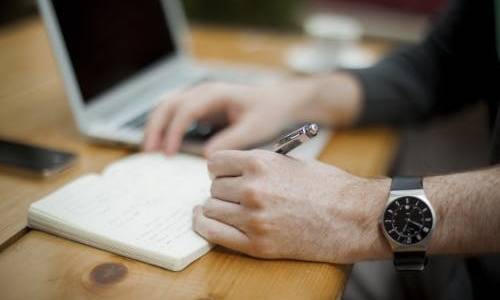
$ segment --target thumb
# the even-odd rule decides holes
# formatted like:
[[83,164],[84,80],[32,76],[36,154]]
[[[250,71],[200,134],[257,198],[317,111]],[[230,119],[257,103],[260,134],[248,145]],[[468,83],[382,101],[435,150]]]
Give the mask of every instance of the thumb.
[[210,139],[205,147],[204,151],[205,157],[218,150],[233,149],[241,149],[261,141],[264,139],[263,132],[257,128],[258,126],[256,122],[246,119],[247,120],[242,120],[228,127],[220,132]]

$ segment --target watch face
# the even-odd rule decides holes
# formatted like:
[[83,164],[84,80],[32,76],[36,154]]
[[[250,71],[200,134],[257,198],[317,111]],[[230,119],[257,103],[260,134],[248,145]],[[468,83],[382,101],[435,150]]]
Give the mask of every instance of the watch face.
[[410,196],[407,196],[398,198],[390,203],[385,210],[383,218],[383,226],[387,234],[395,241],[401,244],[409,245],[418,243],[422,240],[429,234],[433,224],[433,215],[428,205],[422,200],[418,198]]

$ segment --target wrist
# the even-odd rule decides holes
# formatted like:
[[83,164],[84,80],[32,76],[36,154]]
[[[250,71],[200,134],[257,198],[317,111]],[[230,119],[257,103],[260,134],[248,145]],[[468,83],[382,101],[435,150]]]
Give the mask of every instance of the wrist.
[[297,107],[296,115],[297,121],[311,121],[330,126],[334,125],[341,127],[349,126],[355,123],[358,118],[361,111],[361,88],[357,78],[346,72],[337,72],[332,74],[315,76],[310,78],[296,81],[296,85],[295,94],[302,99]]
[[361,260],[387,259],[393,255],[390,246],[379,227],[379,221],[387,201],[390,190],[391,180],[390,178],[384,178],[382,179],[370,179],[366,185],[366,191],[364,195],[364,199],[369,199],[365,205],[365,212],[362,221],[365,229],[364,234],[362,237]]
[[429,242],[428,249],[428,254],[441,254],[446,247],[447,246],[445,241],[447,234],[443,229],[446,228],[448,219],[445,215],[447,214],[447,210],[452,206],[452,201],[448,201],[448,205],[444,205],[439,201],[437,201],[439,195],[442,190],[443,185],[447,185],[446,180],[444,176],[437,176],[433,177],[428,177],[423,179],[424,190],[428,200],[432,205],[434,209],[439,223],[437,225],[435,229],[432,237]]

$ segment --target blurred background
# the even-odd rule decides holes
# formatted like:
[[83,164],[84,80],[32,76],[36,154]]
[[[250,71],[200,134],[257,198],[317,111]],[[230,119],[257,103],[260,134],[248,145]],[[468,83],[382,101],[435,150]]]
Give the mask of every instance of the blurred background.
[[[406,44],[416,43],[423,37],[441,9],[446,5],[447,0],[253,0],[183,0],[189,22],[193,24],[236,28],[248,31],[267,31],[311,35],[317,42],[299,46],[290,50],[284,59],[291,70],[306,73],[328,70],[331,66],[344,67],[365,67],[375,63],[376,59],[367,56],[351,45],[360,40],[382,40],[393,48]],[[428,124],[406,129],[402,136],[401,148],[393,167],[392,174],[430,174],[470,168],[483,165],[487,162],[488,144],[487,121],[485,108],[479,105],[459,114],[434,120]],[[37,12],[34,0],[0,0],[0,26],[7,26],[20,20],[35,16]],[[344,52],[331,55],[332,43],[338,48],[339,41],[349,44]],[[334,57],[335,61],[328,61],[328,57]],[[328,51],[322,51],[325,44]]]
[[[435,15],[447,0],[355,0],[351,1],[343,0],[276,0],[272,1],[260,0],[214,0],[210,1],[192,0],[182,0],[190,21],[217,24],[247,26],[265,28],[276,30],[296,30],[301,28],[305,17],[318,12],[340,14],[354,18],[362,23],[367,35],[391,38],[407,41],[415,41],[421,36],[428,23],[429,17]],[[22,17],[36,13],[35,0],[0,0],[0,23],[4,24]]]

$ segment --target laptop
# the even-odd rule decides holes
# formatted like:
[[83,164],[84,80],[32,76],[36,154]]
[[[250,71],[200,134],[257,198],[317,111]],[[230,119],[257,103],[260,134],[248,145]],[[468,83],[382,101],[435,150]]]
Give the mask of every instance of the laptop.
[[[120,1],[102,0],[37,0],[48,32],[55,56],[63,76],[65,87],[78,128],[84,135],[99,141],[106,141],[135,146],[141,143],[143,136],[143,129],[149,113],[158,103],[164,95],[173,90],[190,86],[205,80],[218,80],[254,83],[276,80],[279,76],[271,71],[257,70],[249,68],[239,69],[226,66],[209,67],[195,63],[183,41],[188,38],[185,19],[181,5],[176,0],[124,0]],[[192,140],[203,139],[213,133],[210,127],[193,124],[186,136]]]

